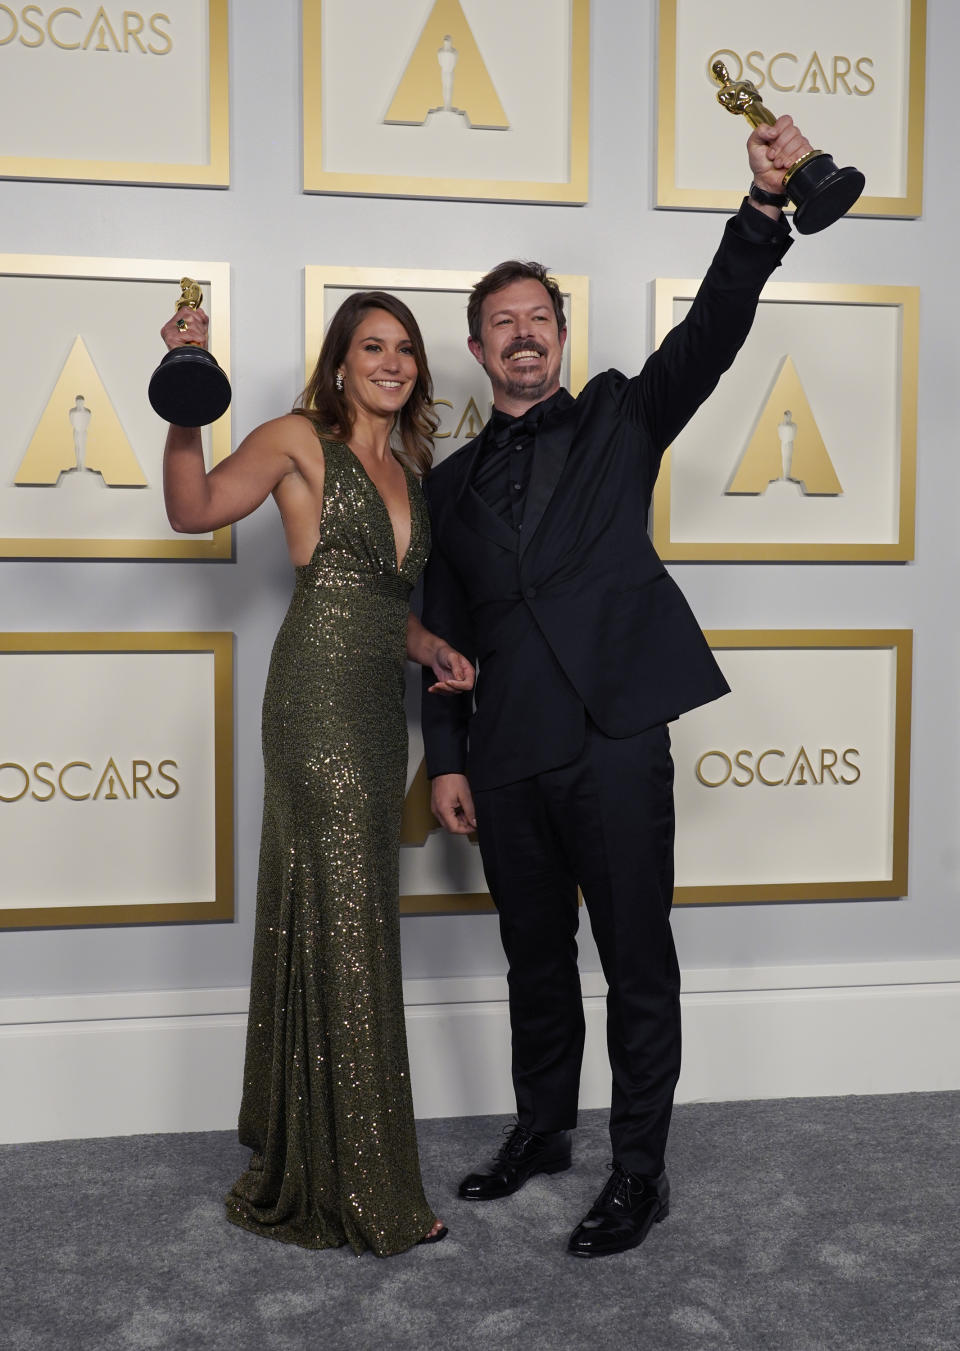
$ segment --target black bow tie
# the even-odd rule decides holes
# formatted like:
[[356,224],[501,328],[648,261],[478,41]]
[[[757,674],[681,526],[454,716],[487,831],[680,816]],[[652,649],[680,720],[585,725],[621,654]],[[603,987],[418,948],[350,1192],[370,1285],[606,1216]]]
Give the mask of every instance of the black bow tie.
[[545,410],[542,404],[529,409],[522,417],[510,418],[505,415],[495,414],[489,428],[489,433],[495,446],[502,449],[521,436],[534,437],[543,419]]

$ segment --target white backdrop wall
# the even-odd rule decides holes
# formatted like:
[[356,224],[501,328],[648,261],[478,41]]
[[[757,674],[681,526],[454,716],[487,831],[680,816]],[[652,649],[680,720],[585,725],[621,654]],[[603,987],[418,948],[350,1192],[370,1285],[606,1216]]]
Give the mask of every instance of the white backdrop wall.
[[[954,239],[960,203],[956,166],[954,53],[960,43],[960,12],[951,0],[929,0],[925,209],[918,221],[850,220],[794,245],[777,280],[919,286],[921,292],[917,553],[912,565],[688,564],[671,567],[705,628],[883,627],[915,630],[910,887],[904,900],[684,908],[673,922],[689,993],[686,1098],[934,1087],[957,1083],[955,1042],[960,978],[960,660],[956,597],[960,558],[958,288]],[[590,204],[584,208],[306,196],[300,192],[299,3],[237,0],[230,7],[232,185],[229,191],[20,182],[0,182],[0,251],[25,253],[226,260],[232,266],[233,436],[288,408],[301,386],[304,264],[483,269],[505,256],[539,257],[557,271],[591,277],[590,369],[637,369],[651,346],[653,278],[702,274],[723,226],[720,214],[653,210],[656,128],[656,0],[593,0]],[[236,563],[0,562],[0,630],[227,629],[237,633],[236,718],[237,897],[235,923],[13,932],[0,936],[0,1068],[11,1095],[37,1104],[6,1118],[2,1138],[226,1125],[233,1119],[252,937],[261,787],[259,706],[271,644],[292,583],[275,507],[270,501],[237,529]],[[421,1114],[507,1109],[503,965],[494,916],[404,918],[402,925],[417,1101]],[[606,1089],[597,955],[586,931],[581,954],[592,1029],[584,1102],[602,1102]],[[140,1113],[121,1110],[105,1061],[120,1062],[118,1035],[156,1087]],[[101,1082],[103,1106],[92,1114],[65,1103],[66,1085],[37,1084],[66,1065]],[[478,1067],[473,1086],[429,1072],[469,1047]]]

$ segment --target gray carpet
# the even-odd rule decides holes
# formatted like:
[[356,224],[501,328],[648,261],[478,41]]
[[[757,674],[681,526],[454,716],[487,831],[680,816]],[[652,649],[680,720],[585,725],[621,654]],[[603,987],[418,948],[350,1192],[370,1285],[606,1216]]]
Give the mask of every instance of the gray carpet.
[[225,1223],[220,1199],[246,1157],[230,1134],[214,1133],[0,1147],[4,1247],[0,1280],[0,1346],[5,1351],[254,1351],[444,1348],[469,1351],[642,1348],[646,1351],[816,1351],[949,1351],[960,1346],[958,1207],[960,1093],[685,1106],[675,1112],[669,1161],[674,1196],[671,1215],[638,1250],[600,1261],[577,1261],[564,1253],[566,1235],[602,1184],[609,1155],[604,1113],[584,1112],[575,1143],[575,1168],[556,1178],[535,1178],[515,1197],[485,1206],[458,1202],[453,1183],[497,1142],[504,1118],[420,1122],[423,1169],[429,1196],[452,1229],[446,1242],[386,1260],[353,1256],[348,1249],[311,1253],[253,1236]]

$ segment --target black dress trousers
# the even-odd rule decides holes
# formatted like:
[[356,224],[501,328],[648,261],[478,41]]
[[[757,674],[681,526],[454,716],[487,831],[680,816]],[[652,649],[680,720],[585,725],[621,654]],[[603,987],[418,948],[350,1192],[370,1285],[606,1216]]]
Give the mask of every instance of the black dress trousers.
[[486,876],[498,913],[507,960],[512,1036],[512,1069],[520,1124],[536,1132],[549,1132],[575,1127],[584,1036],[584,1022],[577,961],[578,885],[582,891],[607,982],[607,1040],[613,1079],[610,1131],[614,1158],[631,1172],[654,1178],[662,1171],[674,1091],[680,1068],[680,975],[669,921],[673,889],[673,770],[668,729],[662,724],[625,739],[609,738],[588,722],[583,749],[573,762],[523,780],[475,793],[479,840]]

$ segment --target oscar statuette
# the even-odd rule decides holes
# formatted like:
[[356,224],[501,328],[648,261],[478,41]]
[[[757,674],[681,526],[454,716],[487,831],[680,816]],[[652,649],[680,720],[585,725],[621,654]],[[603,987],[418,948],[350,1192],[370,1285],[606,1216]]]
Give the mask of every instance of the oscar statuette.
[[[859,198],[865,185],[864,175],[854,167],[839,168],[829,153],[813,149],[785,170],[782,190],[795,205],[794,222],[799,233],[811,234],[826,228],[847,212]],[[722,87],[717,94],[717,101],[734,115],[743,115],[754,127],[764,124],[773,125],[776,119],[753,84],[746,80],[732,81],[723,61],[716,60],[711,67],[712,75]]]
[[[168,351],[151,377],[148,389],[149,403],[162,419],[175,425],[189,427],[205,426],[219,419],[229,406],[231,399],[231,388],[227,377],[211,353],[197,344],[189,342]],[[189,278],[182,278],[181,294],[176,306],[178,312],[184,308],[196,310],[203,301],[202,291],[198,283]]]

